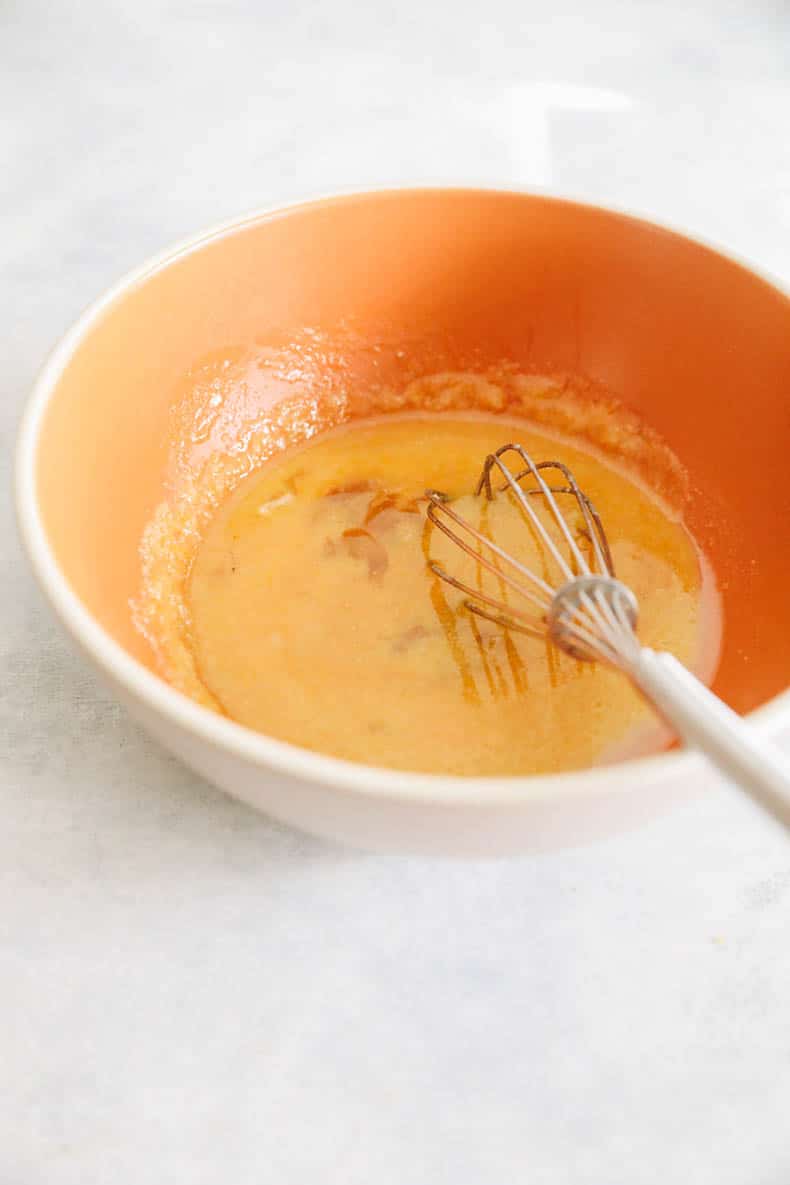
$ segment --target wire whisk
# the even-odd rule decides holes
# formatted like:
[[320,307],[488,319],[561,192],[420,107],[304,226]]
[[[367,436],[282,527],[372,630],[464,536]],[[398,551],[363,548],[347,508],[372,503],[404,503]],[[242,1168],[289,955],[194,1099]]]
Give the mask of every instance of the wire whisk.
[[[464,594],[468,610],[505,627],[548,637],[559,649],[583,661],[601,661],[624,673],[683,742],[704,752],[724,774],[736,781],[786,826],[790,828],[790,761],[761,737],[670,654],[642,646],[637,636],[638,604],[633,591],[616,577],[610,548],[602,518],[567,466],[558,460],[535,462],[521,445],[508,442],[487,457],[474,494],[491,502],[502,496],[513,498],[550,569],[556,574],[556,583],[551,582],[461,515],[449,497],[438,490],[426,490],[428,521],[498,581],[502,597],[460,580],[434,560],[428,566],[439,579]],[[569,518],[572,512],[578,517],[576,531]],[[503,600],[506,588],[517,600]]]

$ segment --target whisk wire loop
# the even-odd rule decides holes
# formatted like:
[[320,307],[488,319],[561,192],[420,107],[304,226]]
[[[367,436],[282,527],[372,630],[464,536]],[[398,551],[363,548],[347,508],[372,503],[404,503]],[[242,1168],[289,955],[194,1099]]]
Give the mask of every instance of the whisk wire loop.
[[[490,474],[493,468],[497,468],[505,479],[506,485],[516,497],[529,520],[566,580],[570,580],[575,574],[590,575],[590,569],[569,528],[555,500],[554,493],[543,477],[539,468],[520,445],[509,443],[487,457],[478,487],[478,494],[484,486],[489,500],[493,497]],[[564,539],[576,568],[576,573],[559,549],[533,507],[520,481],[528,475],[534,478],[537,487],[536,492],[542,495]],[[509,452],[515,452],[526,466],[517,478],[501,458]],[[571,478],[573,492],[575,481]]]
[[[426,493],[429,503],[427,514],[428,520],[476,561],[514,590],[545,611],[550,606],[554,591],[551,586],[455,511],[443,493],[429,489]],[[464,532],[496,556],[506,565],[532,584],[533,588],[526,587],[506,570],[498,566],[483,552],[472,547],[459,531]],[[431,566],[438,576],[443,572],[436,563]],[[455,530],[447,524],[447,517],[461,530]],[[447,574],[447,583],[457,583]],[[474,596],[480,595],[477,590],[469,590]]]

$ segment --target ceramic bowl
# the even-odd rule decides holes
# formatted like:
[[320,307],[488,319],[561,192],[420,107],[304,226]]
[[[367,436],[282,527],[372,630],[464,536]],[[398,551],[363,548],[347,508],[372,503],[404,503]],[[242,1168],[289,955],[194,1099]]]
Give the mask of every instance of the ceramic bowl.
[[[461,855],[498,855],[585,841],[635,823],[715,778],[701,758],[678,751],[572,774],[499,779],[422,776],[345,763],[254,733],[197,705],[160,679],[151,650],[134,626],[130,606],[140,584],[140,534],[172,484],[172,437],[182,409],[220,365],[275,348],[292,352],[293,372],[231,369],[224,395],[252,411],[309,395],[310,384],[362,384],[374,374],[395,384],[406,373],[508,359],[518,366],[580,375],[614,393],[660,432],[694,478],[688,520],[720,573],[726,637],[716,687],[739,710],[757,705],[755,726],[775,735],[790,728],[790,630],[787,625],[790,417],[790,300],[751,269],[697,241],[624,214],[543,196],[478,189],[419,189],[345,195],[255,214],[219,227],[166,253],[126,278],[85,313],[53,352],[35,386],[18,440],[17,497],[22,536],[41,587],[61,621],[136,719],[195,771],[249,804],[305,830],[363,847]],[[205,449],[210,435],[195,433],[195,448]]]

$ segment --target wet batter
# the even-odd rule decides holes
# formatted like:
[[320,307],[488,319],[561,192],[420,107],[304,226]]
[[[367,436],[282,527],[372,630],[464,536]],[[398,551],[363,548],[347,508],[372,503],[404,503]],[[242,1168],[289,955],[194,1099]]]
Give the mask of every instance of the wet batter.
[[711,611],[697,549],[681,523],[609,462],[502,418],[403,415],[342,428],[265,466],[245,480],[210,523],[194,562],[188,586],[191,642],[200,676],[219,709],[242,724],[295,744],[350,760],[399,769],[467,775],[527,774],[583,767],[641,743],[653,718],[623,677],[598,665],[582,664],[556,652],[547,642],[478,619],[427,569],[429,557],[473,584],[480,576],[476,566],[426,523],[424,489],[429,486],[463,498],[458,508],[494,534],[498,542],[550,577],[547,562],[516,508],[504,497],[488,507],[471,495],[485,455],[507,440],[519,440],[536,459],[559,458],[569,466],[604,518],[618,576],[633,588],[641,605],[640,635],[645,644],[667,649],[698,670],[711,658],[701,650],[703,618]]

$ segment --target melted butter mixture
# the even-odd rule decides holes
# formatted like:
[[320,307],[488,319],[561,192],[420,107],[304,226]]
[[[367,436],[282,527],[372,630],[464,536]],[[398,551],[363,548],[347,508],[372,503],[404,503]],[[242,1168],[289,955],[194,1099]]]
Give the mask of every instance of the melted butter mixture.
[[[553,584],[559,579],[513,501],[504,495],[489,504],[472,496],[484,457],[507,440],[517,440],[536,458],[565,461],[604,518],[617,575],[635,591],[640,604],[640,638],[648,645],[669,650],[697,671],[709,660],[700,647],[707,601],[698,550],[682,524],[608,461],[536,433],[523,423],[500,418],[403,415],[341,428],[262,467],[243,482],[208,527],[192,568],[188,591],[192,645],[200,677],[221,711],[244,725],[298,745],[354,761],[406,770],[465,775],[517,775],[579,768],[661,743],[650,714],[623,676],[597,665],[576,662],[540,639],[479,619],[426,566],[429,558],[477,588],[482,570],[426,522],[424,489],[432,486],[460,499],[457,509]],[[486,590],[504,600],[514,596],[488,575]],[[574,530],[581,526],[578,513],[569,515]]]

